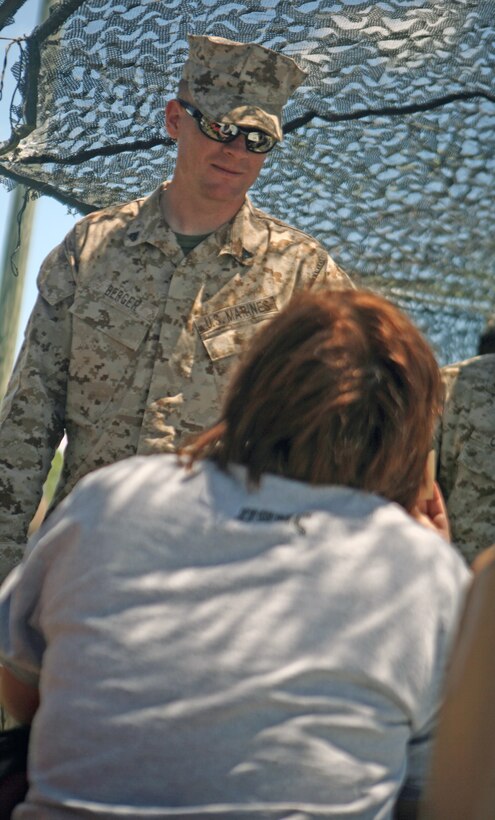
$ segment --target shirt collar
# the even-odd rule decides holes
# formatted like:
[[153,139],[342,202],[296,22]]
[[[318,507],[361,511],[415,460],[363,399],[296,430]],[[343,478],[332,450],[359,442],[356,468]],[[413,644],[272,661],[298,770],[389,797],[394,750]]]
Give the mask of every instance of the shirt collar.
[[[241,264],[250,266],[261,245],[266,245],[265,231],[260,234],[259,222],[250,200],[246,197],[244,203],[232,220],[219,228],[215,233],[219,254],[230,254]],[[124,245],[130,247],[145,243],[150,243],[166,253],[177,252],[177,243],[174,234],[164,220],[161,212],[160,197],[163,190],[168,186],[169,182],[164,182],[151,194],[142,200],[138,215],[129,223],[124,240]]]
[[164,182],[147,197],[142,200],[137,216],[132,219],[127,228],[124,240],[124,246],[130,247],[145,243],[155,245],[161,250],[168,252],[172,249],[177,251],[177,244],[173,233],[163,219],[160,206],[160,198],[162,191],[169,183]]
[[248,266],[252,265],[256,254],[263,250],[262,246],[266,246],[267,240],[266,231],[260,231],[259,220],[248,196],[244,203],[230,223],[223,227],[225,233],[221,239],[222,245],[219,253],[229,253],[240,263]]

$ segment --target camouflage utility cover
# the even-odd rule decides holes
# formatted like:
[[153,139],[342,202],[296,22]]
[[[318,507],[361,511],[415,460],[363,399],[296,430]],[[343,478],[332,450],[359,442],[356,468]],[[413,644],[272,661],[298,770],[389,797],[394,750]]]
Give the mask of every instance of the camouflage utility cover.
[[453,541],[469,563],[485,548],[495,543],[495,355],[484,355],[463,361],[443,368],[443,377],[446,387],[446,403],[442,421],[438,447],[438,479],[446,500],[451,524]]
[[39,294],[0,415],[0,576],[20,560],[29,524],[38,504],[54,452],[66,430],[68,441],[58,501],[85,473],[136,453],[171,451],[182,436],[199,431],[217,419],[228,372],[246,341],[289,300],[296,288],[314,285],[348,286],[349,281],[317,241],[254,208],[248,199],[234,218],[185,256],[162,218],[160,207],[161,186],[151,196],[92,214],[80,221],[63,242],[51,252],[43,264],[38,281]]
[[259,128],[279,140],[283,139],[281,122],[283,106],[307,74],[289,57],[255,43],[242,43],[212,36],[188,35],[189,56],[184,65],[182,78],[188,83],[189,90],[196,104],[209,119]]

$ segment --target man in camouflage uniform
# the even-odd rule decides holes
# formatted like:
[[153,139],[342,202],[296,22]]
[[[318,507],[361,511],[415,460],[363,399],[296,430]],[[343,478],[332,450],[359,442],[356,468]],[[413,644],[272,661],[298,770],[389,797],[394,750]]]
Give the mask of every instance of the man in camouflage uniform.
[[446,401],[438,441],[438,480],[445,497],[452,530],[452,539],[469,563],[485,548],[495,543],[495,354],[487,354],[442,368],[443,376],[446,387]]
[[282,137],[281,120],[283,104],[306,76],[292,59],[256,44],[242,44],[214,37],[190,36],[190,52],[179,88],[179,98],[167,102],[166,115],[167,132],[177,143],[177,161],[172,178],[148,197],[94,213],[81,220],[44,262],[38,280],[39,294],[0,415],[0,578],[20,560],[28,526],[36,509],[54,452],[66,431],[67,441],[63,471],[55,502],[65,496],[81,476],[96,468],[137,453],[152,453],[173,449],[181,438],[215,421],[227,373],[247,339],[288,301],[297,288],[316,285],[348,286],[349,281],[316,240],[254,208],[245,194],[258,175],[269,150]]

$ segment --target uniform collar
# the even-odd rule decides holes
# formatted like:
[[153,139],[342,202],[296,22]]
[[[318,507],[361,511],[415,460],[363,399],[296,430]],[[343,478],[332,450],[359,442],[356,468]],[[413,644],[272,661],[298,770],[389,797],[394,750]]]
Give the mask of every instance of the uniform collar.
[[248,266],[252,265],[256,255],[266,247],[267,241],[266,231],[260,230],[259,218],[255,212],[249,197],[246,197],[244,203],[230,223],[222,227],[225,232],[221,239],[222,245],[220,252],[230,254],[240,263]]
[[[244,203],[232,220],[219,228],[215,234],[219,254],[230,254],[240,263],[247,266],[251,265],[261,245],[266,245],[265,231],[260,233],[259,220],[248,197],[246,197]],[[152,244],[164,252],[169,253],[177,251],[177,243],[174,234],[164,220],[160,209],[160,197],[163,190],[168,186],[170,182],[164,182],[151,194],[141,201],[141,206],[137,215],[128,225],[124,240],[124,246],[130,247],[145,243]]]
[[177,244],[173,233],[163,219],[160,206],[160,198],[162,190],[169,184],[165,181],[147,197],[142,200],[137,216],[132,219],[128,226],[125,234],[124,243],[125,247],[131,247],[146,243],[152,244],[164,252],[177,251]]

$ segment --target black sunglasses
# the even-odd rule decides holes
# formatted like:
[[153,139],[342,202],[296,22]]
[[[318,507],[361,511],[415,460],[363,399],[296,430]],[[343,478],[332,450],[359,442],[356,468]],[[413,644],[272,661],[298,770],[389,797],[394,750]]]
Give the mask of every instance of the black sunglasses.
[[234,124],[218,122],[210,120],[200,111],[189,103],[177,97],[177,100],[190,116],[194,118],[198,124],[200,130],[205,136],[217,142],[224,143],[228,143],[234,141],[241,133],[244,137],[247,150],[254,153],[262,154],[267,153],[273,149],[277,142],[275,138],[260,130],[253,129],[248,127],[241,127]]

